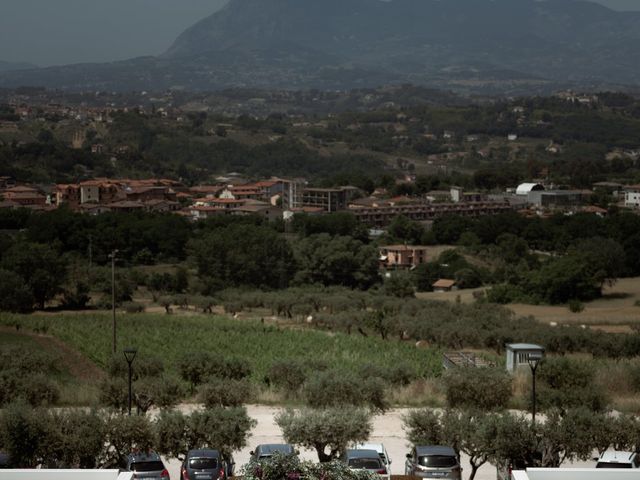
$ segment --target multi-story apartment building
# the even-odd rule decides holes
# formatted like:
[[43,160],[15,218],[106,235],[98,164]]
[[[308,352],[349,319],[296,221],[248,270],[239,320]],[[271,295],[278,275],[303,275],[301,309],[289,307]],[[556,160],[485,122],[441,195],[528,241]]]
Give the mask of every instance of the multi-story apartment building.
[[360,191],[355,187],[341,187],[339,188],[305,188],[302,194],[304,207],[316,207],[321,208],[326,212],[335,212],[347,209],[349,203],[356,195]]

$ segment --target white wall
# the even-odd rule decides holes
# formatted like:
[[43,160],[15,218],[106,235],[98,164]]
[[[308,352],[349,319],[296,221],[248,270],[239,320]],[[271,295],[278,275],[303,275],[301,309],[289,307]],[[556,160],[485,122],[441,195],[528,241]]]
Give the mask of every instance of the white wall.
[[632,469],[627,470],[617,469],[598,469],[592,468],[590,469],[529,469],[525,472],[514,472],[514,479],[517,480],[628,480],[640,478],[639,472]]
[[93,480],[132,480],[134,474],[130,473],[121,473],[117,470],[48,470],[44,469],[28,470],[22,470],[16,469],[14,470],[0,470],[0,480]]

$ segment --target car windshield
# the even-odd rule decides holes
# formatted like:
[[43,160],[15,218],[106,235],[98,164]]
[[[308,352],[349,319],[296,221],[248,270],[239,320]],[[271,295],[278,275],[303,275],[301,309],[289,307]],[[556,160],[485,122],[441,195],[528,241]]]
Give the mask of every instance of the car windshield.
[[212,469],[216,469],[218,465],[218,462],[216,458],[191,458],[189,461],[189,467],[192,469],[197,470]]
[[454,456],[433,455],[428,456],[423,456],[419,457],[418,461],[419,465],[426,467],[440,468],[444,468],[455,467],[457,464],[457,460]]
[[376,470],[382,468],[381,462],[379,458],[353,458],[348,461],[349,467],[356,469],[361,469]]
[[601,462],[597,463],[596,468],[616,469],[621,468],[627,469],[631,469],[632,467],[631,463],[606,462]]
[[131,464],[131,470],[135,472],[147,472],[160,471],[164,470],[164,464],[160,461],[145,461],[141,462],[136,462]]

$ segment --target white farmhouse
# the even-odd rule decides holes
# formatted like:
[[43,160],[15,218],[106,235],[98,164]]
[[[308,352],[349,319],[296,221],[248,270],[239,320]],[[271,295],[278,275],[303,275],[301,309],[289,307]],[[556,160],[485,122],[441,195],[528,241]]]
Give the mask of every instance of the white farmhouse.
[[640,207],[640,185],[631,185],[625,187],[624,192],[625,190],[625,206],[627,207],[636,208]]

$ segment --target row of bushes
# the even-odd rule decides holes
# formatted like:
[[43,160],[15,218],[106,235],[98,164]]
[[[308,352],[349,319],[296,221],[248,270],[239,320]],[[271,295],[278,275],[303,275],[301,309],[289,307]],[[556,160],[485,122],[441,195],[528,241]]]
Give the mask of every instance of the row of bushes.
[[152,449],[170,457],[184,457],[189,449],[206,447],[217,448],[228,454],[245,446],[249,432],[255,425],[255,421],[248,416],[244,408],[227,409],[215,408],[195,412],[190,415],[184,415],[178,412],[163,412],[155,421],[145,416],[130,416],[101,411],[34,409],[18,402],[0,411],[0,449],[8,454],[13,468],[125,468],[126,455],[133,451],[145,451]]

